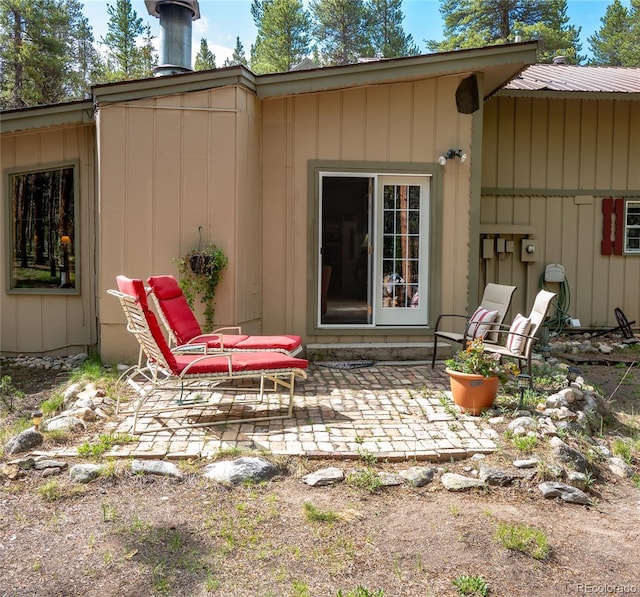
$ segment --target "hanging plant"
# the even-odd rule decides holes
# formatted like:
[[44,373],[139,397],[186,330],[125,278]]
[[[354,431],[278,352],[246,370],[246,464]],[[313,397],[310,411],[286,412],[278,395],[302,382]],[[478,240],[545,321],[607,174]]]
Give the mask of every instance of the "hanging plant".
[[198,247],[190,249],[183,257],[176,260],[180,276],[180,285],[184,295],[190,307],[193,308],[195,297],[200,295],[200,300],[205,306],[205,321],[204,332],[213,330],[214,314],[214,299],[216,289],[222,278],[222,274],[228,265],[228,259],[224,252],[213,243],[204,242],[202,238],[202,227],[198,228],[200,238]]

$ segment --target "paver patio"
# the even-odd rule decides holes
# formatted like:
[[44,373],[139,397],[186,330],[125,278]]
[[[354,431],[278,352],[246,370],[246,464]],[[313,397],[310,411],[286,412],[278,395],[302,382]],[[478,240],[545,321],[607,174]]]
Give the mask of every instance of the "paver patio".
[[[468,457],[476,453],[490,453],[496,449],[495,439],[498,435],[479,418],[464,416],[456,419],[441,402],[443,394],[449,395],[449,380],[441,364],[434,369],[425,363],[377,363],[373,366],[347,369],[310,364],[307,381],[296,383],[293,417],[271,421],[234,423],[206,427],[146,432],[136,436],[137,441],[117,448],[111,455],[153,458],[169,458],[210,457],[221,451],[235,448],[264,451],[277,455],[305,456],[312,458],[349,459],[358,457],[363,451],[391,461],[406,460],[424,460],[441,461]],[[128,433],[132,427],[132,416],[127,416],[117,427],[117,432]],[[215,407],[207,411],[199,408],[193,410],[194,416],[215,416]],[[228,408],[239,408],[241,404],[228,393]],[[159,427],[151,418],[142,420],[142,430],[145,425]],[[158,394],[152,398],[169,402],[174,397]]]

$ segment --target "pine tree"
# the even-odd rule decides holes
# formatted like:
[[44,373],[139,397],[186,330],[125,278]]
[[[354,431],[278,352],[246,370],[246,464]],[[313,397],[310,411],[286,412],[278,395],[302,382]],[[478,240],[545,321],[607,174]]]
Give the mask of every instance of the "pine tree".
[[109,15],[108,32],[101,40],[107,49],[107,62],[106,77],[108,81],[129,80],[153,75],[152,70],[148,68],[150,60],[145,60],[144,51],[137,45],[138,39],[146,32],[142,19],[138,17],[136,12],[132,7],[131,0],[116,0],[116,5],[107,5],[107,11]]
[[83,99],[90,91],[90,86],[104,79],[104,64],[96,47],[92,29],[87,18],[82,13],[82,5],[75,0],[68,0],[69,14],[75,14],[70,5],[75,5],[77,9],[76,16],[76,34],[72,48],[73,59],[68,70],[70,75],[69,90],[69,99]]
[[359,58],[374,56],[374,50],[370,38],[369,13],[363,0],[313,0],[310,5],[314,23],[314,36],[318,43],[320,57],[323,65],[342,65],[357,62]]
[[99,56],[93,45],[94,40],[91,28],[82,14],[81,5],[77,0],[0,0],[0,107],[4,109],[55,103],[84,97],[99,70],[100,64]]
[[251,9],[255,24],[258,30],[255,43],[251,49],[251,69],[257,73],[286,72],[298,63],[308,54],[309,46],[310,17],[303,5],[302,0],[254,0]]
[[538,60],[542,62],[550,62],[558,54],[564,55],[570,63],[579,63],[585,58],[579,54],[581,47],[579,40],[580,30],[568,24],[566,0],[441,0],[440,10],[444,24],[442,41],[427,40],[427,48],[432,51],[445,51],[514,42],[517,34],[523,39],[538,39],[540,46]]
[[587,37],[593,57],[589,64],[598,65],[624,66],[624,48],[629,37],[631,24],[629,13],[619,0],[614,0],[607,8],[605,14],[601,19],[602,27],[592,35]]
[[640,0],[631,0],[629,11],[629,22],[630,24],[629,33],[622,45],[622,57],[624,66],[640,67]]
[[605,15],[601,20],[602,26],[596,33],[588,38],[593,55],[590,64],[632,67],[640,67],[640,0],[632,0],[628,9],[618,0],[614,0],[607,8]]
[[143,29],[142,45],[137,49],[139,50],[138,57],[139,57],[134,74],[137,78],[143,78],[152,76],[154,69],[158,64],[158,56],[153,43],[154,36],[151,33],[151,28],[149,24],[146,24]]
[[223,66],[226,67],[241,64],[248,67],[248,63],[245,54],[243,45],[240,40],[239,35],[236,39],[236,44],[233,53],[231,57],[226,59]]
[[370,15],[369,23],[371,30],[370,35],[376,57],[389,58],[407,56],[419,54],[419,47],[414,43],[412,35],[403,33],[402,22],[404,18],[401,7],[403,0],[372,0],[369,7]]
[[216,68],[215,55],[210,50],[206,38],[201,38],[200,44],[200,48],[196,56],[195,60],[194,71],[200,71],[214,69]]

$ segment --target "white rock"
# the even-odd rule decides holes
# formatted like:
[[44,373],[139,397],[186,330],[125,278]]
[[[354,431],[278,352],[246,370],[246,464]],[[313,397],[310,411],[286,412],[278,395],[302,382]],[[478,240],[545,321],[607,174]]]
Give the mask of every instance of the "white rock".
[[624,460],[618,457],[609,458],[607,462],[609,470],[614,474],[619,477],[625,478],[629,478],[633,476],[634,472],[633,468],[628,465]]
[[308,486],[323,486],[333,484],[344,480],[345,476],[341,468],[334,467],[328,467],[305,475],[302,479]]

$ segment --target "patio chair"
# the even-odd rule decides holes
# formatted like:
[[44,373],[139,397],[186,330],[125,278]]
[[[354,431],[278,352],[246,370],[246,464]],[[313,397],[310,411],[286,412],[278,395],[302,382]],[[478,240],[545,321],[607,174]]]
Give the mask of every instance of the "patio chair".
[[167,331],[171,343],[177,346],[192,344],[204,344],[210,349],[218,349],[226,351],[260,351],[283,352],[293,356],[302,351],[302,337],[293,335],[243,335],[240,326],[220,328],[209,333],[203,334],[199,324],[188,304],[176,279],[171,275],[150,276],[147,281],[152,291],[151,295],[156,305],[161,320]]
[[494,354],[498,354],[501,358],[506,357],[516,359],[520,366],[523,361],[527,363],[527,373],[532,376],[532,358],[533,348],[538,339],[537,334],[540,328],[544,323],[551,305],[552,300],[557,294],[541,289],[536,296],[532,309],[528,317],[517,314],[510,326],[501,323],[500,336],[506,336],[504,343],[485,344],[484,351]]
[[[434,333],[434,343],[431,367],[434,368],[436,359],[438,338],[465,345],[467,340],[482,336],[485,343],[494,343],[498,340],[497,331],[502,323],[511,304],[514,293],[517,287],[498,284],[489,283],[485,288],[480,305],[472,315],[442,314],[437,317]],[[466,320],[466,325],[462,333],[439,329],[444,318],[456,318]]]
[[[293,398],[296,378],[306,379],[307,360],[293,357],[281,352],[244,352],[226,353],[218,350],[208,354],[204,345],[200,354],[184,354],[180,347],[171,349],[167,343],[155,315],[149,308],[145,289],[142,280],[130,279],[124,276],[117,276],[118,290],[107,291],[119,299],[127,318],[127,329],[137,338],[147,363],[142,362],[143,358],[120,377],[139,393],[133,412],[133,434],[143,433],[136,428],[139,418],[149,416],[162,423],[160,414],[182,410],[187,423],[169,426],[170,430],[247,421],[255,422],[278,419],[291,418],[293,411]],[[278,414],[271,414],[268,408],[264,417],[251,410],[250,415],[237,418],[205,417],[203,410],[214,407],[220,412],[224,396],[219,390],[232,389],[244,393],[257,392],[257,399],[252,401],[241,400],[233,405],[246,409],[247,405],[263,403],[267,391],[265,382],[273,382],[273,393],[278,394]],[[178,396],[174,403],[166,404],[166,396],[161,396],[157,407],[145,408],[148,398],[160,390]],[[282,395],[277,391],[284,388],[289,397],[285,402],[286,412],[282,414]],[[236,384],[247,380],[255,384],[252,388]],[[208,402],[201,398],[207,393],[211,394]],[[157,426],[144,431],[158,431]],[[119,398],[116,412],[121,411]]]

